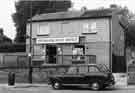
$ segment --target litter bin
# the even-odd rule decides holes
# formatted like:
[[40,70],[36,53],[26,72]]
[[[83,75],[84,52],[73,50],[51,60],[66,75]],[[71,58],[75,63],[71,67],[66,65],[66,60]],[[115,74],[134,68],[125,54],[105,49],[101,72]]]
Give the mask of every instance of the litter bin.
[[15,84],[15,73],[13,72],[9,72],[8,77],[8,85],[11,86]]

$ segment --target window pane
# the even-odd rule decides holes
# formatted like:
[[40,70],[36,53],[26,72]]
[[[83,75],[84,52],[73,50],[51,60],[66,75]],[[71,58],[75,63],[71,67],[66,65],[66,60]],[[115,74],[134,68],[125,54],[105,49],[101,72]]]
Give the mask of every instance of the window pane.
[[79,73],[87,73],[88,71],[88,67],[86,66],[81,66],[83,67],[79,67]]
[[97,31],[97,23],[96,22],[93,22],[89,23],[83,23],[83,32],[81,33],[96,33]]
[[83,60],[84,58],[85,50],[83,49],[85,49],[84,45],[75,45],[73,49],[73,59],[78,60]]
[[41,35],[47,35],[51,32],[50,31],[49,25],[40,24],[39,27],[38,33],[36,34]]

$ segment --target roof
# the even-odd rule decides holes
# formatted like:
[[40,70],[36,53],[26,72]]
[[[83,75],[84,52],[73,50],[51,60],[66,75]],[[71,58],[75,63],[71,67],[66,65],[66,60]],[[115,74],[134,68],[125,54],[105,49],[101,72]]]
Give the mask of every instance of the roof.
[[109,8],[107,9],[92,10],[86,10],[85,12],[83,11],[72,11],[62,12],[50,13],[46,14],[45,12],[45,14],[41,14],[35,15],[32,19],[33,22],[46,21],[50,21],[61,20],[74,19],[78,19],[93,18],[99,18],[106,17],[110,17],[118,11],[118,9],[114,9]]

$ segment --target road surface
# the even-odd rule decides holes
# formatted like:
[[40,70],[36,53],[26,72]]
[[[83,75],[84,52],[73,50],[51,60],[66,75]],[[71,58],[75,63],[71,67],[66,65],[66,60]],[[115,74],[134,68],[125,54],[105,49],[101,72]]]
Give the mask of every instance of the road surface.
[[83,88],[71,87],[67,87],[63,89],[59,90],[54,90],[50,87],[52,86],[39,86],[33,85],[35,86],[31,86],[27,85],[29,86],[15,86],[11,87],[7,86],[0,86],[0,93],[135,93],[135,88],[131,88],[127,89],[126,87],[126,89],[124,88],[120,89],[122,88],[109,89],[98,91],[93,91],[88,88]]

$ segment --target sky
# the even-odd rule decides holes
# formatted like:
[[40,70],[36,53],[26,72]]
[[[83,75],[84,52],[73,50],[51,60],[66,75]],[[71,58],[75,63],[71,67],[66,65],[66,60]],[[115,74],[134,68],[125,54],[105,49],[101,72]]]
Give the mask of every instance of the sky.
[[[0,0],[0,28],[3,28],[4,30],[4,34],[13,40],[15,37],[16,34],[15,27],[11,16],[14,12],[15,14],[15,7],[14,5],[16,0]],[[116,4],[122,6],[122,7],[127,6],[129,10],[133,12],[134,13],[135,13],[135,9],[134,5],[135,6],[134,2],[135,2],[134,0],[72,0],[73,4],[73,8],[77,10],[80,10],[82,6],[83,8],[84,6],[88,9],[95,9],[101,7],[103,7],[108,8],[110,4]]]

